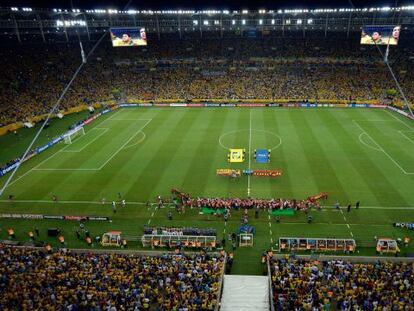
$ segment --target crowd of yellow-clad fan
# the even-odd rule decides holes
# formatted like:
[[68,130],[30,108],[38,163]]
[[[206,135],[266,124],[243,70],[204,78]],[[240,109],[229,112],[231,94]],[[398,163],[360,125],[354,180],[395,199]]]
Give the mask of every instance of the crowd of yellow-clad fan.
[[[258,39],[235,38],[213,39],[205,38],[201,40],[189,34],[189,38],[178,41],[174,38],[151,39],[148,47],[113,49],[109,42],[102,43],[85,65],[58,109],[65,110],[81,104],[90,104],[114,99],[114,89],[118,90],[119,100],[132,99],[150,100],[171,99],[247,99],[344,100],[376,100],[388,102],[393,101],[387,97],[387,90],[395,87],[393,80],[374,47],[365,47],[361,51],[358,39],[338,40],[331,38],[322,40],[316,39],[262,38]],[[80,62],[79,44],[27,44],[1,49],[0,56],[3,61],[0,83],[0,126],[47,113],[56,102]],[[394,58],[399,60],[392,64],[409,100],[413,101],[414,80],[411,61],[404,51],[405,42],[400,42],[399,49],[390,53],[390,63]],[[93,43],[84,43],[87,52]]]
[[151,257],[134,255],[77,253],[63,250],[57,252],[0,246],[0,309],[5,310],[107,310],[111,311],[129,310],[214,310],[218,300],[219,283],[223,269],[224,257],[215,257],[204,253],[188,256],[177,254]]
[[344,261],[316,261],[273,259],[270,261],[272,277],[273,298],[276,310],[412,310],[414,303],[414,270],[413,263],[393,263],[389,262],[355,263]]

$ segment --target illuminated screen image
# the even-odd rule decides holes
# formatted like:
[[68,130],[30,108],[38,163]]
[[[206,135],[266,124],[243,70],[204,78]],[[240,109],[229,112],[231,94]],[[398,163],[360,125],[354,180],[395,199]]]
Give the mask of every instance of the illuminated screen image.
[[111,28],[110,31],[112,43],[113,47],[121,47],[142,46],[147,46],[147,41],[145,28]]
[[360,44],[376,45],[374,44],[383,45],[397,45],[400,36],[401,26],[388,26],[390,25],[380,26],[375,25],[371,26],[363,26],[362,28],[361,39]]

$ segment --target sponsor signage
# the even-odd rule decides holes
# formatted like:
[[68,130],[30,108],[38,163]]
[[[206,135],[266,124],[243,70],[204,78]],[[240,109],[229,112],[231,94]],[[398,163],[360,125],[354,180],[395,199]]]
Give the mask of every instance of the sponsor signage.
[[192,104],[187,104],[188,107],[203,107],[206,105],[202,103],[190,103]]
[[83,220],[104,221],[109,221],[110,219],[109,217],[97,216],[87,216],[65,215],[67,216],[61,215],[53,215],[31,214],[26,214],[6,213],[2,213],[1,215],[0,213],[0,218],[7,219],[39,219],[60,220],[73,220],[78,221]]
[[278,177],[282,175],[282,171],[278,170],[254,170],[253,172],[253,176],[264,177]]

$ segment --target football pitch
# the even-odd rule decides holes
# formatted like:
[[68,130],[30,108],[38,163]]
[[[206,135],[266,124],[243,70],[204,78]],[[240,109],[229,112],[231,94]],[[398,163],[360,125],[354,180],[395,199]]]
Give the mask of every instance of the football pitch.
[[[85,135],[75,139],[72,144],[60,144],[24,163],[0,200],[0,213],[28,213],[32,214],[105,216],[112,217],[112,222],[87,222],[86,226],[94,236],[110,230],[119,230],[130,236],[143,235],[143,225],[209,227],[217,229],[219,240],[239,227],[241,212],[234,212],[226,227],[222,218],[200,215],[198,209],[188,210],[183,214],[173,213],[173,220],[166,219],[169,208],[158,209],[153,205],[147,208],[145,201],[155,202],[157,196],[170,197],[172,187],[196,197],[244,197],[300,199],[326,191],[330,195],[322,211],[312,211],[313,223],[308,224],[304,212],[298,212],[292,217],[283,217],[279,224],[263,210],[256,220],[253,211],[249,211],[249,221],[257,229],[253,248],[236,249],[234,273],[257,273],[261,252],[275,244],[280,236],[355,238],[360,254],[375,255],[374,237],[402,238],[408,236],[414,239],[413,231],[393,227],[393,222],[414,222],[414,124],[396,113],[378,109],[352,109],[330,108],[305,109],[265,108],[124,108],[105,115],[85,127]],[[13,226],[18,240],[28,241],[27,232],[35,226],[41,229],[41,239],[59,245],[56,239],[46,237],[45,228],[56,227],[63,229],[69,247],[88,247],[85,243],[76,239],[74,233],[79,224],[74,221],[50,220],[20,220],[0,219],[0,239],[7,239],[6,228]],[[218,168],[253,169],[280,169],[284,174],[278,178],[245,176],[235,179],[215,176]],[[246,160],[242,163],[227,163],[228,148],[246,148]],[[253,155],[255,149],[271,149],[271,162],[266,164],[255,162]],[[118,199],[118,192],[126,199],[127,206],[114,214],[110,202]],[[414,252],[414,247],[402,248],[402,254]],[[331,206],[338,201],[343,208],[339,211]],[[56,195],[60,201],[54,204],[51,200],[52,195]],[[355,201],[361,201],[361,209],[355,210]],[[9,193],[15,197],[13,203],[7,200]],[[354,205],[350,213],[345,210],[348,204]],[[6,181],[6,176],[0,179],[0,187]],[[0,139],[0,147],[5,148],[5,141]],[[105,197],[107,204],[100,203]],[[27,130],[25,135],[34,135]]]

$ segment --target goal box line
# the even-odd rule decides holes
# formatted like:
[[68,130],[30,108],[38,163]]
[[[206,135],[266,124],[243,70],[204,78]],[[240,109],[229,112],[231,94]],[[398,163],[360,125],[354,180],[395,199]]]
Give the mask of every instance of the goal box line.
[[64,136],[64,143],[67,144],[72,144],[72,140],[78,136],[83,135],[81,136],[85,135],[85,133],[84,126],[80,126],[76,128],[67,132]]

